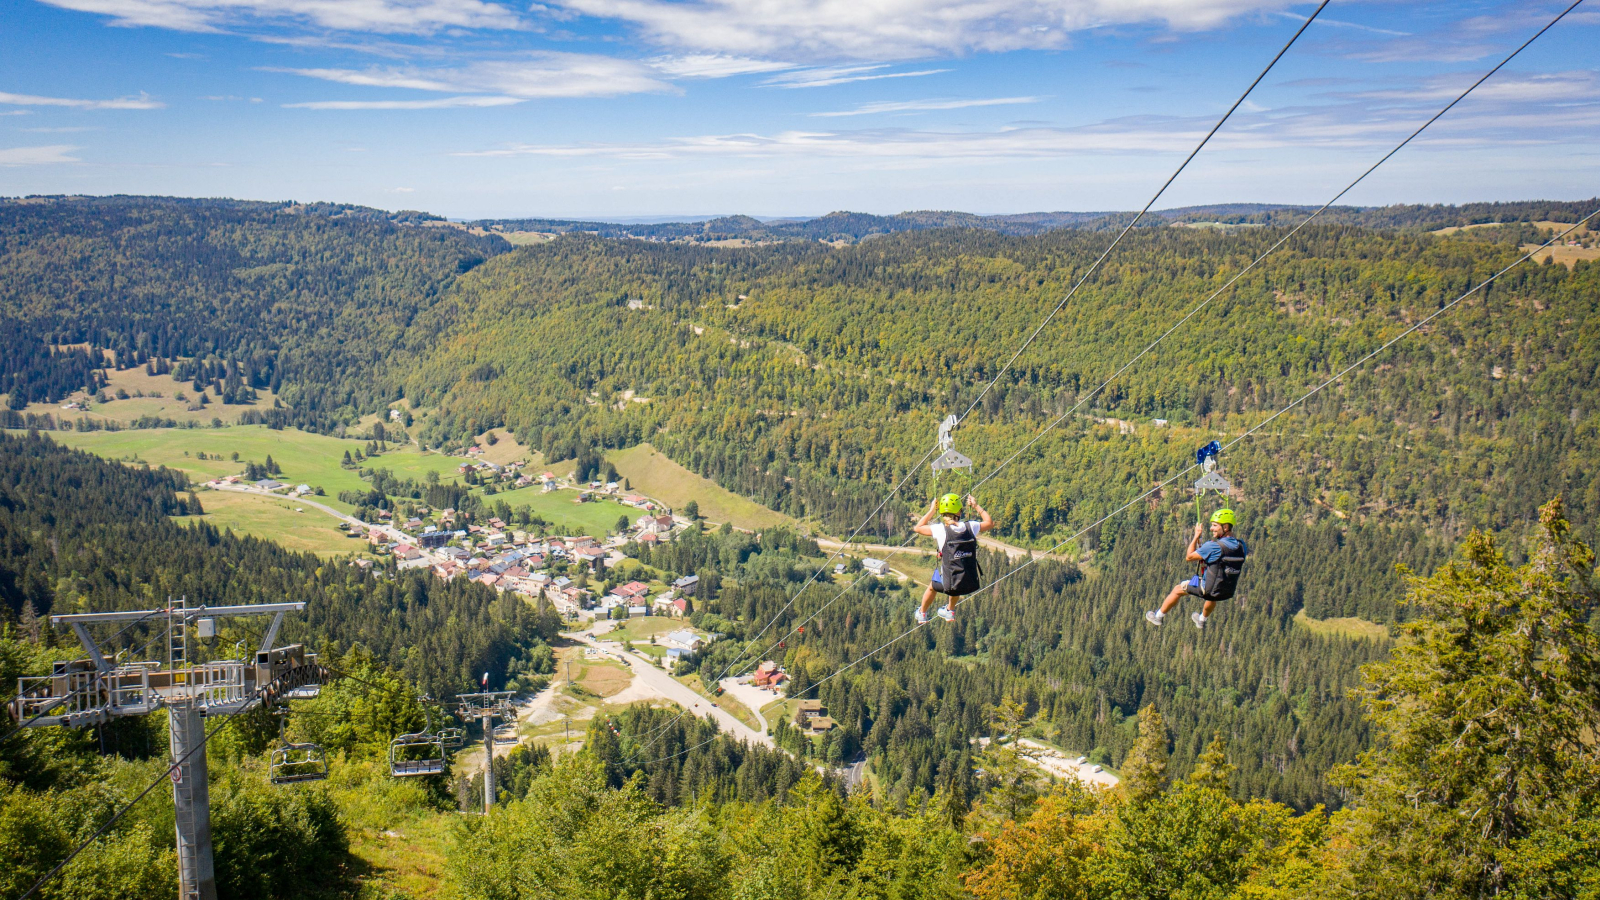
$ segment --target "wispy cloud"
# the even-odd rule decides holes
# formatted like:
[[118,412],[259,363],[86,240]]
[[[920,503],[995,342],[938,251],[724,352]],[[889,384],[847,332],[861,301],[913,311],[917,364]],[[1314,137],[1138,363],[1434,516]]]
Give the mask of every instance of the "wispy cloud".
[[1279,11],[1295,5],[1291,0],[953,0],[916,3],[894,0],[552,0],[559,8],[631,24],[656,44],[700,52],[817,60],[835,59],[898,60],[924,58],[943,54],[1061,47],[1072,32],[1106,25],[1160,23],[1181,31],[1208,28],[1244,14]]
[[276,70],[346,85],[462,94],[444,101],[361,101],[328,101],[288,104],[292,107],[326,109],[424,109],[457,106],[496,106],[537,98],[618,96],[625,94],[673,91],[672,85],[658,78],[656,70],[636,61],[597,55],[562,53],[537,53],[510,60],[489,60],[452,68],[378,67],[358,70],[325,68]]
[[[687,136],[649,142],[521,144],[455,154],[461,156],[607,158],[637,160],[712,158],[840,158],[902,162],[921,160],[993,160],[1017,158],[1064,158],[1073,154],[1176,153],[1192,145],[1212,124],[1207,117],[1129,116],[1071,128],[1036,125],[972,131],[879,128],[855,130],[794,130],[771,134],[742,133]],[[1419,103],[1375,104],[1366,100],[1242,113],[1214,139],[1214,154],[1293,148],[1297,152],[1332,150],[1380,151],[1405,135],[1438,107],[1432,97]],[[1576,88],[1536,102],[1521,99],[1527,92],[1507,91],[1505,101],[1455,109],[1407,152],[1555,144],[1600,128],[1600,103],[1582,101],[1581,89]]]
[[868,103],[853,110],[811,113],[810,117],[844,117],[888,113],[949,110],[977,107],[1030,104],[1038,102],[1041,98],[1030,96],[978,99],[939,99],[904,101],[888,101]]
[[9,167],[71,163],[79,162],[80,160],[68,154],[81,148],[70,145],[51,145],[47,146],[23,147],[0,149],[0,167]]
[[785,62],[719,54],[693,54],[684,56],[662,57],[648,61],[650,65],[671,78],[719,78],[750,74],[762,74],[796,68],[794,64]]
[[766,85],[791,89],[820,87],[857,82],[926,76],[946,73],[952,70],[946,68],[901,72],[881,72],[889,66],[885,64],[871,65],[839,66],[812,68],[776,75],[761,82]]
[[132,27],[144,26],[194,32],[218,31],[230,26],[262,22],[287,22],[342,31],[402,34],[428,34],[447,29],[516,29],[524,26],[521,17],[508,6],[484,0],[40,0],[51,5],[110,17],[110,24]]
[[[1333,19],[1323,16],[1319,16],[1316,21],[1317,25],[1352,29],[1389,36],[1407,37],[1412,34],[1408,32],[1386,29],[1348,21]],[[1298,21],[1305,21],[1308,17],[1304,15],[1286,11],[1277,13],[1283,17]]]
[[507,106],[526,102],[523,98],[503,96],[459,96],[426,100],[380,100],[360,101],[338,100],[305,102],[284,104],[284,108],[294,108],[324,110],[411,110],[457,108],[478,108]]
[[138,97],[126,97],[109,100],[97,100],[51,97],[0,92],[0,104],[28,106],[46,106],[98,110],[111,109],[134,110],[146,110],[163,108],[164,104],[150,99],[148,95],[142,92]]

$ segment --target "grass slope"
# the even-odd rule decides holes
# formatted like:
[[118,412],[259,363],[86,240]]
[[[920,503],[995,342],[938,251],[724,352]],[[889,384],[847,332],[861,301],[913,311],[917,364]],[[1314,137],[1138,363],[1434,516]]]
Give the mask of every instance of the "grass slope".
[[524,506],[551,524],[555,532],[566,534],[585,534],[601,538],[613,533],[618,519],[625,516],[631,522],[643,513],[639,510],[607,499],[598,499],[584,503],[576,503],[577,491],[564,490],[545,493],[541,487],[535,487],[500,492],[483,499],[491,504],[502,500],[514,508]]
[[755,530],[794,523],[791,518],[729,491],[709,480],[696,475],[662,454],[647,442],[628,449],[609,452],[605,457],[636,490],[681,511],[690,500],[697,501],[702,516],[714,522],[730,522],[737,528]]
[[349,538],[338,526],[338,521],[323,511],[298,504],[290,500],[248,494],[208,491],[202,497],[205,516],[174,517],[176,522],[187,524],[203,521],[219,529],[230,528],[234,531],[274,541],[290,550],[314,553],[324,557],[362,552],[367,548],[366,541]]
[[1310,618],[1302,608],[1292,619],[1295,623],[1315,634],[1326,636],[1337,636],[1355,640],[1385,640],[1390,636],[1386,626],[1355,617],[1333,618],[1321,620]]
[[[353,508],[336,500],[339,491],[371,489],[353,470],[340,467],[344,452],[364,448],[366,443],[291,429],[274,430],[261,425],[201,429],[147,429],[112,432],[55,432],[52,439],[115,460],[146,462],[182,471],[198,482],[241,472],[246,461],[263,462],[269,454],[284,472],[278,480],[321,487],[327,495],[317,500],[348,513]],[[439,472],[442,481],[456,481],[459,459],[435,453],[426,453],[413,446],[398,446],[364,464],[373,468],[386,468],[399,476],[422,480],[428,471]],[[202,460],[195,455],[203,451],[209,458]],[[237,451],[240,461],[229,459]]]

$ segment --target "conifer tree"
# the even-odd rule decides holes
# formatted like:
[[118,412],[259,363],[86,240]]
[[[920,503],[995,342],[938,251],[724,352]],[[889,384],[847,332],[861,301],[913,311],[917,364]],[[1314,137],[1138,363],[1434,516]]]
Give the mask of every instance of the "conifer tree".
[[1136,804],[1148,801],[1164,792],[1168,783],[1168,737],[1164,720],[1153,705],[1146,705],[1138,714],[1139,736],[1122,767],[1122,787],[1127,797]]
[[[1351,897],[1496,896],[1519,893],[1518,877],[1534,847],[1552,851],[1581,833],[1600,800],[1600,769],[1595,760],[1592,736],[1600,732],[1600,637],[1589,624],[1597,605],[1593,551],[1572,537],[1559,500],[1541,509],[1541,533],[1528,564],[1512,567],[1491,535],[1472,532],[1457,557],[1428,578],[1412,577],[1406,602],[1422,612],[1388,660],[1364,667],[1367,684],[1360,694],[1378,731],[1377,744],[1354,765],[1335,770],[1332,780],[1354,792],[1354,807],[1335,819],[1344,848],[1334,884]],[[1592,884],[1600,877],[1592,852],[1586,865]]]
[[1221,731],[1217,731],[1208,747],[1198,758],[1197,763],[1188,781],[1192,785],[1215,789],[1226,793],[1229,789],[1229,777],[1235,767],[1226,759],[1226,745]]

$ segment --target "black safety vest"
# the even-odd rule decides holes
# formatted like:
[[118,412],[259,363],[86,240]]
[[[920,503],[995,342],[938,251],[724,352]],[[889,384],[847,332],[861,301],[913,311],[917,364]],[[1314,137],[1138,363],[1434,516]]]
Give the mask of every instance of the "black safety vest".
[[1231,537],[1217,541],[1224,554],[1215,562],[1204,564],[1202,571],[1202,588],[1205,599],[1219,601],[1230,599],[1234,595],[1247,551],[1243,542]]
[[945,540],[940,552],[942,592],[954,596],[962,596],[975,592],[980,586],[981,570],[977,557],[978,542],[976,534],[968,523],[963,522],[956,526],[945,526]]

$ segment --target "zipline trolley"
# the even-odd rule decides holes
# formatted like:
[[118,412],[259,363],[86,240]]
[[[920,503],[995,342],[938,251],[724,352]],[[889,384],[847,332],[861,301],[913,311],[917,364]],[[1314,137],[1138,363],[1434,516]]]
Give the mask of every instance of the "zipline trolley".
[[1202,509],[1203,499],[1208,491],[1226,499],[1231,490],[1231,483],[1221,474],[1219,457],[1223,447],[1219,441],[1213,440],[1197,449],[1195,454],[1196,464],[1204,470],[1203,474],[1194,484],[1195,502],[1197,521],[1203,524],[1205,518]]

